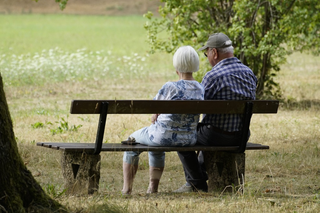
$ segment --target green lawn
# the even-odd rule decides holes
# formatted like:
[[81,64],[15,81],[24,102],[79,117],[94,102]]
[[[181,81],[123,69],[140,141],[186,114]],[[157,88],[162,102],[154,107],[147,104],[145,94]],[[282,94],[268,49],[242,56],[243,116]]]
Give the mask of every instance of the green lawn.
[[143,27],[146,20],[142,17],[138,16],[115,17],[97,16],[53,15],[0,15],[0,69],[6,85],[22,86],[25,85],[43,85],[50,82],[75,81],[81,81],[93,79],[102,79],[107,77],[114,79],[135,79],[145,77],[159,77],[172,78],[171,54],[148,54],[149,46],[146,42],[146,32]]
[[31,53],[40,52],[44,49],[51,49],[57,47],[67,51],[74,52],[79,49],[85,48],[91,51],[111,51],[117,54],[127,54],[132,52],[145,53],[149,48],[146,42],[146,33],[143,27],[146,20],[141,16],[129,16],[117,17],[95,16],[61,15],[0,15],[0,52],[6,52],[9,50],[16,55]]

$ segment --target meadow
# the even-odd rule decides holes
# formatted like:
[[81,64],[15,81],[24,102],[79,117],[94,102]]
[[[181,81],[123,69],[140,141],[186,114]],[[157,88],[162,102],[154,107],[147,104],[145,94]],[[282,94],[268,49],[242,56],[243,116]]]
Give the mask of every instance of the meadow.
[[[14,125],[14,130],[20,154],[28,168],[46,192],[73,212],[81,213],[94,212],[320,212],[320,114],[320,57],[298,53],[288,56],[287,61],[282,67],[277,79],[282,88],[285,100],[281,104],[278,114],[272,115],[253,115],[251,127],[252,135],[250,141],[270,145],[270,150],[246,152],[246,180],[243,194],[225,192],[177,194],[171,192],[184,184],[183,170],[176,153],[166,153],[166,165],[159,189],[159,194],[146,195],[148,183],[148,159],[146,153],[142,153],[132,197],[123,197],[120,192],[122,185],[122,153],[102,153],[100,188],[99,193],[89,196],[68,196],[64,194],[63,181],[60,166],[60,152],[37,147],[35,142],[94,142],[98,116],[92,115],[69,115],[69,108],[72,99],[152,99],[164,82],[177,80],[172,64],[172,55],[164,53],[148,54],[149,47],[146,41],[146,33],[142,26],[146,20],[139,16],[110,17],[102,16],[49,15],[0,15],[0,70],[5,86],[6,96]],[[105,142],[119,142],[127,137],[133,131],[150,123],[150,115],[108,115],[104,138]]]

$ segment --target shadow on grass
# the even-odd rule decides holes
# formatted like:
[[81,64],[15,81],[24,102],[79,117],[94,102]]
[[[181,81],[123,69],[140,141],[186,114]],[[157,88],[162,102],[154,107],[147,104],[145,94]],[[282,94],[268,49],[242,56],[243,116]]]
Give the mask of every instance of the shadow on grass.
[[106,203],[102,204],[97,204],[89,207],[86,211],[80,213],[107,213],[105,212],[112,213],[128,213],[127,206],[124,206],[124,207],[109,203]]
[[286,100],[287,101],[282,102],[280,106],[284,109],[291,110],[306,110],[311,109],[320,110],[320,100],[315,100],[317,99],[311,100],[304,100],[298,101],[290,99]]

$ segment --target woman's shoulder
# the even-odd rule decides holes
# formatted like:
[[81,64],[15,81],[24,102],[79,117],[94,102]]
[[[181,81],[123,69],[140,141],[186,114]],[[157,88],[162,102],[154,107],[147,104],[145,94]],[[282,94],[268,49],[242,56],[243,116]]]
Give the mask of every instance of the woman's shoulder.
[[203,87],[202,84],[195,80],[186,80],[188,81],[184,80],[183,79],[182,83],[191,87],[202,88]]
[[164,84],[163,83],[162,89],[167,89],[171,88],[176,87],[175,84],[175,82],[169,81],[167,82]]
[[162,89],[169,90],[179,90],[177,91],[186,90],[202,90],[203,88],[202,84],[194,80],[193,81],[187,80],[180,80],[178,81],[173,81],[167,82],[163,85]]
[[175,81],[169,81],[164,84],[165,85],[170,86],[175,84],[177,82]]
[[165,99],[167,98],[163,98],[163,97],[168,97],[168,96],[171,92],[175,90],[176,87],[172,84],[174,82],[166,82],[161,88],[158,92],[157,96],[156,95],[155,99],[156,99],[160,98],[158,96],[163,96],[162,98],[159,99]]

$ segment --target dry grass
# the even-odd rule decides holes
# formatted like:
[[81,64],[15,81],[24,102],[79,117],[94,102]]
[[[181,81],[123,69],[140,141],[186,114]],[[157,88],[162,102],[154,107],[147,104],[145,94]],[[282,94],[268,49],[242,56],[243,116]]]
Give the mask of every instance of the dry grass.
[[[60,152],[34,146],[37,141],[60,141],[73,142],[94,141],[97,122],[97,116],[92,115],[67,115],[71,99],[151,99],[165,81],[168,76],[151,79],[114,81],[110,79],[104,79],[93,82],[88,81],[83,83],[57,83],[40,87],[32,86],[6,88],[7,97],[14,122],[14,130],[18,140],[20,152],[26,164],[43,188],[60,202],[68,207],[73,212],[209,212],[317,212],[320,208],[320,149],[319,140],[320,136],[319,93],[320,80],[318,82],[320,65],[319,58],[296,54],[290,63],[283,66],[283,71],[279,77],[286,96],[290,99],[290,104],[281,107],[277,115],[255,115],[252,120],[251,130],[252,134],[251,141],[270,145],[270,150],[264,151],[247,151],[247,157],[246,180],[244,194],[208,193],[175,194],[170,192],[184,183],[183,171],[176,153],[166,153],[166,165],[164,174],[161,180],[160,194],[150,196],[145,193],[148,183],[148,161],[146,153],[141,155],[140,167],[135,182],[133,195],[129,198],[122,197],[120,193],[122,185],[122,153],[102,153],[102,164],[99,194],[91,196],[66,196],[62,193],[63,189],[63,180],[59,165]],[[118,142],[122,140],[135,130],[149,124],[149,115],[109,115],[107,122],[105,141]],[[83,125],[78,131],[53,135],[50,131],[58,126],[62,118],[66,119],[70,125]],[[30,126],[38,121],[44,123],[44,127],[35,129]],[[297,58],[305,60],[305,64],[297,63]]]
[[[46,192],[70,209],[73,213],[102,212],[289,212],[320,212],[320,147],[319,143],[320,103],[320,62],[319,57],[298,54],[288,57],[288,63],[283,66],[278,78],[288,101],[281,106],[278,115],[254,115],[251,124],[252,135],[250,141],[270,145],[270,151],[247,151],[246,179],[244,194],[208,193],[175,194],[171,192],[185,182],[182,167],[176,153],[166,153],[166,168],[160,183],[160,194],[149,196],[145,193],[148,183],[148,161],[146,152],[142,154],[132,197],[126,198],[120,195],[122,184],[122,153],[102,153],[102,162],[99,194],[91,196],[66,196],[63,192],[63,180],[60,165],[60,152],[39,147],[34,144],[40,141],[73,142],[94,142],[98,116],[92,115],[68,115],[71,99],[151,99],[166,80],[176,80],[171,63],[171,56],[160,55],[150,56],[144,63],[144,75],[140,78],[141,71],[130,73],[126,59],[137,51],[143,58],[148,48],[145,42],[144,20],[140,17],[132,17],[25,15],[2,15],[0,21],[4,30],[1,35],[0,62],[2,76],[5,80],[5,90],[14,124],[14,129],[21,156],[29,169]],[[107,120],[105,140],[118,143],[135,130],[149,124],[149,115],[127,115],[119,116],[110,115]],[[5,13],[15,12],[11,7],[14,2],[21,6],[17,11],[22,13],[37,12],[35,6],[22,4],[23,0],[16,1],[2,1],[0,12]],[[51,130],[55,130],[65,121],[70,125],[83,125],[78,131],[64,132],[53,135]],[[40,57],[43,50],[47,52],[58,46],[65,51],[56,55],[51,61],[44,60]],[[70,78],[68,71],[77,71],[77,65],[82,66],[86,62],[76,79],[67,81],[48,78],[58,73],[62,79]],[[65,12],[72,11],[72,4],[79,2],[92,7],[97,5],[87,1],[71,1]],[[77,60],[70,64],[71,55],[79,55],[78,48],[88,47]],[[98,62],[100,55],[96,52],[105,49],[101,57],[107,56],[112,61]],[[87,73],[94,72],[87,80],[80,79]],[[108,13],[112,11],[100,5],[99,10]],[[32,128],[37,123],[43,123],[42,128]],[[110,72],[106,72],[103,78],[103,72],[105,67],[110,67]],[[93,51],[93,57],[81,57]],[[37,5],[49,4],[42,0]],[[89,11],[100,14],[98,10],[94,9]],[[112,50],[113,59],[107,52]],[[121,62],[117,61],[117,57],[122,57]],[[53,0],[49,2],[57,8]],[[121,9],[115,5],[114,10]],[[53,9],[51,4],[47,8]]]

